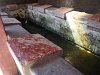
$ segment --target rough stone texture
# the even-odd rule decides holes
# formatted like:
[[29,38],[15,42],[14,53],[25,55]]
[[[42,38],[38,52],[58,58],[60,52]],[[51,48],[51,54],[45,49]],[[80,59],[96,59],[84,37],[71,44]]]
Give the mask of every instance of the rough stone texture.
[[21,75],[30,75],[29,69],[33,64],[33,66],[37,63],[42,60],[44,61],[45,59],[46,58],[50,56],[51,58],[51,59],[59,56],[62,55],[62,48],[61,48],[50,41],[44,37],[39,34],[31,34],[33,35],[28,35],[15,37],[8,40],[8,41],[10,45],[10,47],[8,44],[9,50],[15,61],[17,65],[19,70],[21,73]]
[[28,10],[28,15],[31,21],[34,22],[35,22],[39,25],[41,25],[41,26],[46,28],[47,29],[60,35],[63,37],[65,37],[70,40],[73,40],[73,37],[70,29],[66,21],[66,20],[58,18],[54,16],[46,14],[40,13],[39,11],[35,10]]
[[[92,30],[91,31],[89,27],[88,29],[89,23],[93,25],[93,26],[97,26],[96,23],[91,22],[89,19],[89,18],[93,15],[82,12],[79,12],[73,11],[71,12],[70,12],[66,14],[67,20],[69,24],[71,31],[72,29],[73,38],[74,36],[74,41],[81,46],[84,47],[93,52],[96,54],[100,55],[100,33]],[[95,27],[91,28],[94,29],[94,28]],[[100,26],[100,23],[99,24]]]
[[[97,39],[96,41],[99,41],[100,39],[95,37],[99,37],[100,33],[99,34],[100,29],[98,29],[100,24],[100,23],[93,21],[92,22],[89,18],[93,17],[92,16],[92,14],[88,14],[84,12],[73,11],[68,13],[66,13],[66,20],[53,16],[53,11],[55,11],[55,7],[52,11],[50,10],[50,11],[48,14],[49,9],[51,9],[51,8],[49,8],[47,12],[45,13],[47,14],[40,13],[39,11],[35,10],[29,10],[28,13],[29,17],[30,17],[32,22],[37,22],[37,24],[42,26],[51,31],[53,31],[62,36],[65,37],[65,38],[70,40],[83,47],[86,48],[91,51],[95,53],[95,54],[99,54],[100,56],[99,50],[100,52],[100,44],[99,46],[98,42],[96,42],[92,39],[94,38],[95,39]],[[91,31],[88,31],[92,29],[90,27],[93,26],[92,30],[94,31],[94,30],[96,31],[92,33],[93,37],[93,38],[91,36],[90,38]],[[90,40],[91,38],[95,44],[95,48],[94,45],[90,42],[93,42]]]
[[76,69],[63,59],[59,57],[57,58],[49,59],[44,63],[45,62],[38,64],[37,65],[32,67],[31,70],[32,75],[84,75]]

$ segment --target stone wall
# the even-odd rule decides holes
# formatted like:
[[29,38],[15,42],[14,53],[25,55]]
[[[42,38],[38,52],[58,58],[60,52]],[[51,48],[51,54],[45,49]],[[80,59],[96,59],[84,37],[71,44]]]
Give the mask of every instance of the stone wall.
[[19,4],[28,3],[37,2],[37,0],[0,0],[0,5],[12,4],[16,3]]

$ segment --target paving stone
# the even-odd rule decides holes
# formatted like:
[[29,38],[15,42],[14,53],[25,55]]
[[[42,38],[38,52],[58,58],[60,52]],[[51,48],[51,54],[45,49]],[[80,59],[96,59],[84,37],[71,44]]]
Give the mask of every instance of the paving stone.
[[33,34],[31,35],[21,36],[9,39],[8,41],[10,45],[11,46],[7,46],[9,47],[9,51],[10,51],[18,67],[20,72],[21,72],[22,75],[31,75],[29,74],[30,72],[28,70],[31,66],[40,61],[45,59],[46,57],[51,56],[53,58],[62,54],[62,49],[58,46],[54,44],[47,39],[42,36],[39,34]]
[[44,13],[46,8],[53,6],[51,5],[46,4],[44,5],[38,5],[33,7],[33,9],[35,9],[40,12],[43,13]]
[[11,25],[7,26],[9,25],[5,26],[4,25],[6,33],[8,37],[9,39],[9,37],[13,37],[25,35],[27,35],[31,34],[19,25],[18,25],[14,24],[16,25]]
[[65,18],[65,14],[73,10],[73,8],[61,7],[53,11],[53,14],[57,17],[65,19],[63,18]]
[[48,61],[44,62],[43,62],[32,67],[30,71],[31,71],[31,75],[83,75],[81,72],[76,69],[70,64],[66,61],[60,57],[51,59],[49,57]]
[[14,18],[8,18],[2,17],[2,21],[4,25],[8,25],[19,24],[21,25],[21,22]]

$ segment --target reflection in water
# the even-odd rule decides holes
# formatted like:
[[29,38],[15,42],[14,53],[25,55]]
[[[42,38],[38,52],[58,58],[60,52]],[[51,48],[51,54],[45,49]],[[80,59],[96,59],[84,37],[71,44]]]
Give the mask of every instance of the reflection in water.
[[55,34],[49,31],[45,30],[45,29],[38,26],[36,26],[32,23],[28,24],[30,25],[24,25],[23,27],[25,28],[32,33],[38,33],[42,35],[53,42],[59,46],[63,48],[64,52],[63,50],[64,53],[63,56],[67,62],[68,61],[70,63],[79,70],[86,75],[100,75],[100,57],[95,56],[95,55],[88,51],[84,49],[79,47],[67,40],[66,40],[58,35]]

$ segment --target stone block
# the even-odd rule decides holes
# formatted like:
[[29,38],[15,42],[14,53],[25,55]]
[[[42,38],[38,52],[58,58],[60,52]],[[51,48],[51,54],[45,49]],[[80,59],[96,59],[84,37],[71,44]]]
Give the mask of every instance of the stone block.
[[53,6],[51,5],[46,4],[44,5],[38,5],[33,7],[33,11],[35,9],[40,12],[43,13],[44,13],[46,8]]
[[66,14],[67,19],[67,23],[68,22],[74,38],[75,42],[76,43],[82,47],[86,48],[87,49],[92,52],[94,52],[94,54],[100,55],[100,40],[99,42],[100,38],[100,33],[96,31],[98,29],[94,29],[98,27],[99,27],[100,23],[98,25],[96,22],[92,21],[91,22],[89,18],[94,15],[83,12],[73,11],[71,12],[70,12]]
[[15,37],[25,35],[30,35],[30,33],[22,27],[19,25],[15,25],[17,24],[13,25],[10,25],[4,26],[6,33],[8,37],[8,38],[13,37]]
[[87,26],[92,30],[95,31],[100,32],[100,22],[92,21],[94,20],[90,20],[87,22]]
[[8,14],[4,12],[0,12],[0,16],[8,16]]
[[3,17],[2,20],[2,21],[4,25],[9,25],[20,24],[21,26],[21,22],[14,18],[7,18]]
[[21,36],[13,38],[12,38],[8,40],[9,44],[8,43],[9,50],[15,61],[17,65],[19,70],[21,73],[21,75],[31,75],[29,71],[29,69],[33,64],[33,66],[40,61],[49,56],[51,56],[53,58],[57,57],[61,55],[62,55],[62,48],[61,48],[50,41],[44,37],[39,34],[33,34],[31,35]]
[[62,37],[66,37],[68,39],[72,41],[73,39],[72,33],[66,20],[60,18],[50,15],[42,13],[38,12],[40,11],[34,10],[29,10],[28,12],[28,16],[32,22],[38,23],[36,24],[39,25],[47,29],[48,30],[49,30],[62,36]]
[[52,59],[48,58],[48,60],[44,62],[42,62],[36,65],[31,67],[30,72],[31,70],[31,75],[84,75],[79,71],[66,61],[60,57],[56,57],[58,58],[54,58]]
[[89,20],[87,24],[89,27],[91,29],[95,31],[100,32],[100,12],[99,12],[95,14],[90,17],[89,16]]
[[45,13],[49,15],[53,15],[54,17],[54,15],[53,11],[59,8],[55,7],[51,6],[51,7],[45,9]]
[[61,7],[53,11],[53,13],[56,17],[63,18],[64,20],[66,13],[67,13],[73,10],[73,8]]

